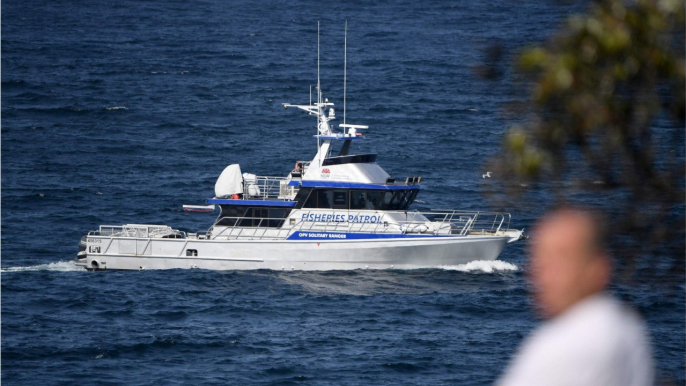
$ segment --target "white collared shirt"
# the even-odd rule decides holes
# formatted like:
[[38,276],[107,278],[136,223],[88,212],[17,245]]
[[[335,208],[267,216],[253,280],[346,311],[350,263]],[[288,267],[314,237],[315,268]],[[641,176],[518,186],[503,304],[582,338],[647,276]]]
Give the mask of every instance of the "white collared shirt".
[[582,300],[560,315],[546,322],[527,338],[501,378],[496,384],[500,386],[574,385],[641,386],[654,384],[654,367],[650,344],[643,321],[634,311],[624,306],[608,294],[598,294]]

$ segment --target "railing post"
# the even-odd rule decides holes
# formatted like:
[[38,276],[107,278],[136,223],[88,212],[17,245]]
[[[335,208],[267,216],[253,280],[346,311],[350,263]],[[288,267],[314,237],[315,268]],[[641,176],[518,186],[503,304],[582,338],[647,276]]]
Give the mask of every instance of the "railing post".
[[476,214],[474,217],[470,217],[470,218],[467,222],[463,228],[463,230],[461,233],[461,235],[467,235],[476,217]]
[[500,223],[496,231],[496,235],[500,230],[500,228],[501,228],[505,218],[503,215]]

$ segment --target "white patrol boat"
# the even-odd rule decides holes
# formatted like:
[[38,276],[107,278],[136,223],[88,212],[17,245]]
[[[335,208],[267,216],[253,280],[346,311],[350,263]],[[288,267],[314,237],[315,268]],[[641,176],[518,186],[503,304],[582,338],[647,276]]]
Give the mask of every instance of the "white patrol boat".
[[239,165],[228,165],[217,179],[214,197],[204,206],[184,206],[188,211],[209,211],[214,206],[220,209],[218,218],[207,231],[188,233],[163,225],[103,225],[82,238],[77,259],[79,264],[90,270],[118,269],[123,270],[195,268],[218,270],[266,269],[287,270],[415,269],[463,264],[475,260],[495,260],[507,243],[520,240],[524,230],[510,230],[510,215],[506,213],[472,212],[455,210],[421,212],[410,208],[420,190],[421,176],[394,179],[376,163],[377,154],[350,154],[352,142],[364,138],[360,131],[368,127],[343,123],[337,132],[329,123],[335,116],[332,103],[323,98],[318,79],[316,90],[317,102],[304,105],[283,104],[286,108],[295,107],[317,117],[317,153],[311,161],[297,161],[293,170],[285,177],[268,177],[242,173]]

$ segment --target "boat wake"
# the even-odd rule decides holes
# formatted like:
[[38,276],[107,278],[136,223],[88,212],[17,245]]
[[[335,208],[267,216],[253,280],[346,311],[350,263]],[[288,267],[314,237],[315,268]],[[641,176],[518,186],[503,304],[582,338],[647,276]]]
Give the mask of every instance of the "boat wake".
[[514,264],[499,260],[486,261],[482,260],[478,260],[463,264],[451,266],[440,266],[436,268],[447,270],[452,270],[464,272],[477,272],[492,273],[498,271],[517,271],[519,268]]
[[[279,280],[287,284],[296,286],[305,293],[315,295],[358,295],[362,296],[380,294],[414,294],[474,290],[474,283],[483,284],[485,279],[476,275],[518,271],[518,267],[514,264],[500,260],[490,261],[477,260],[461,265],[442,266],[426,269],[357,270],[347,271],[308,271],[282,272],[274,271]],[[474,276],[472,280],[465,278],[457,280],[446,271],[458,271]]]
[[78,267],[74,261],[62,261],[53,263],[45,264],[41,264],[32,266],[14,267],[4,267],[0,269],[0,272],[4,273],[15,272],[40,271],[60,271],[64,272],[69,271],[86,271],[83,267],[79,266]]

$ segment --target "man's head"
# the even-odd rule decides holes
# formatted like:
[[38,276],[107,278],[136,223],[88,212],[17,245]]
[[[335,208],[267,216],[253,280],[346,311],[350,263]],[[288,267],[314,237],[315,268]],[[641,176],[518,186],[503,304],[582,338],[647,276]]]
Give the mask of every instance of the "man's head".
[[604,289],[610,280],[611,272],[611,264],[602,244],[602,230],[598,220],[591,212],[579,209],[565,208],[552,211],[539,221],[532,235],[532,241],[529,276],[534,286],[535,300],[544,317],[553,317],[560,314],[579,301]]

